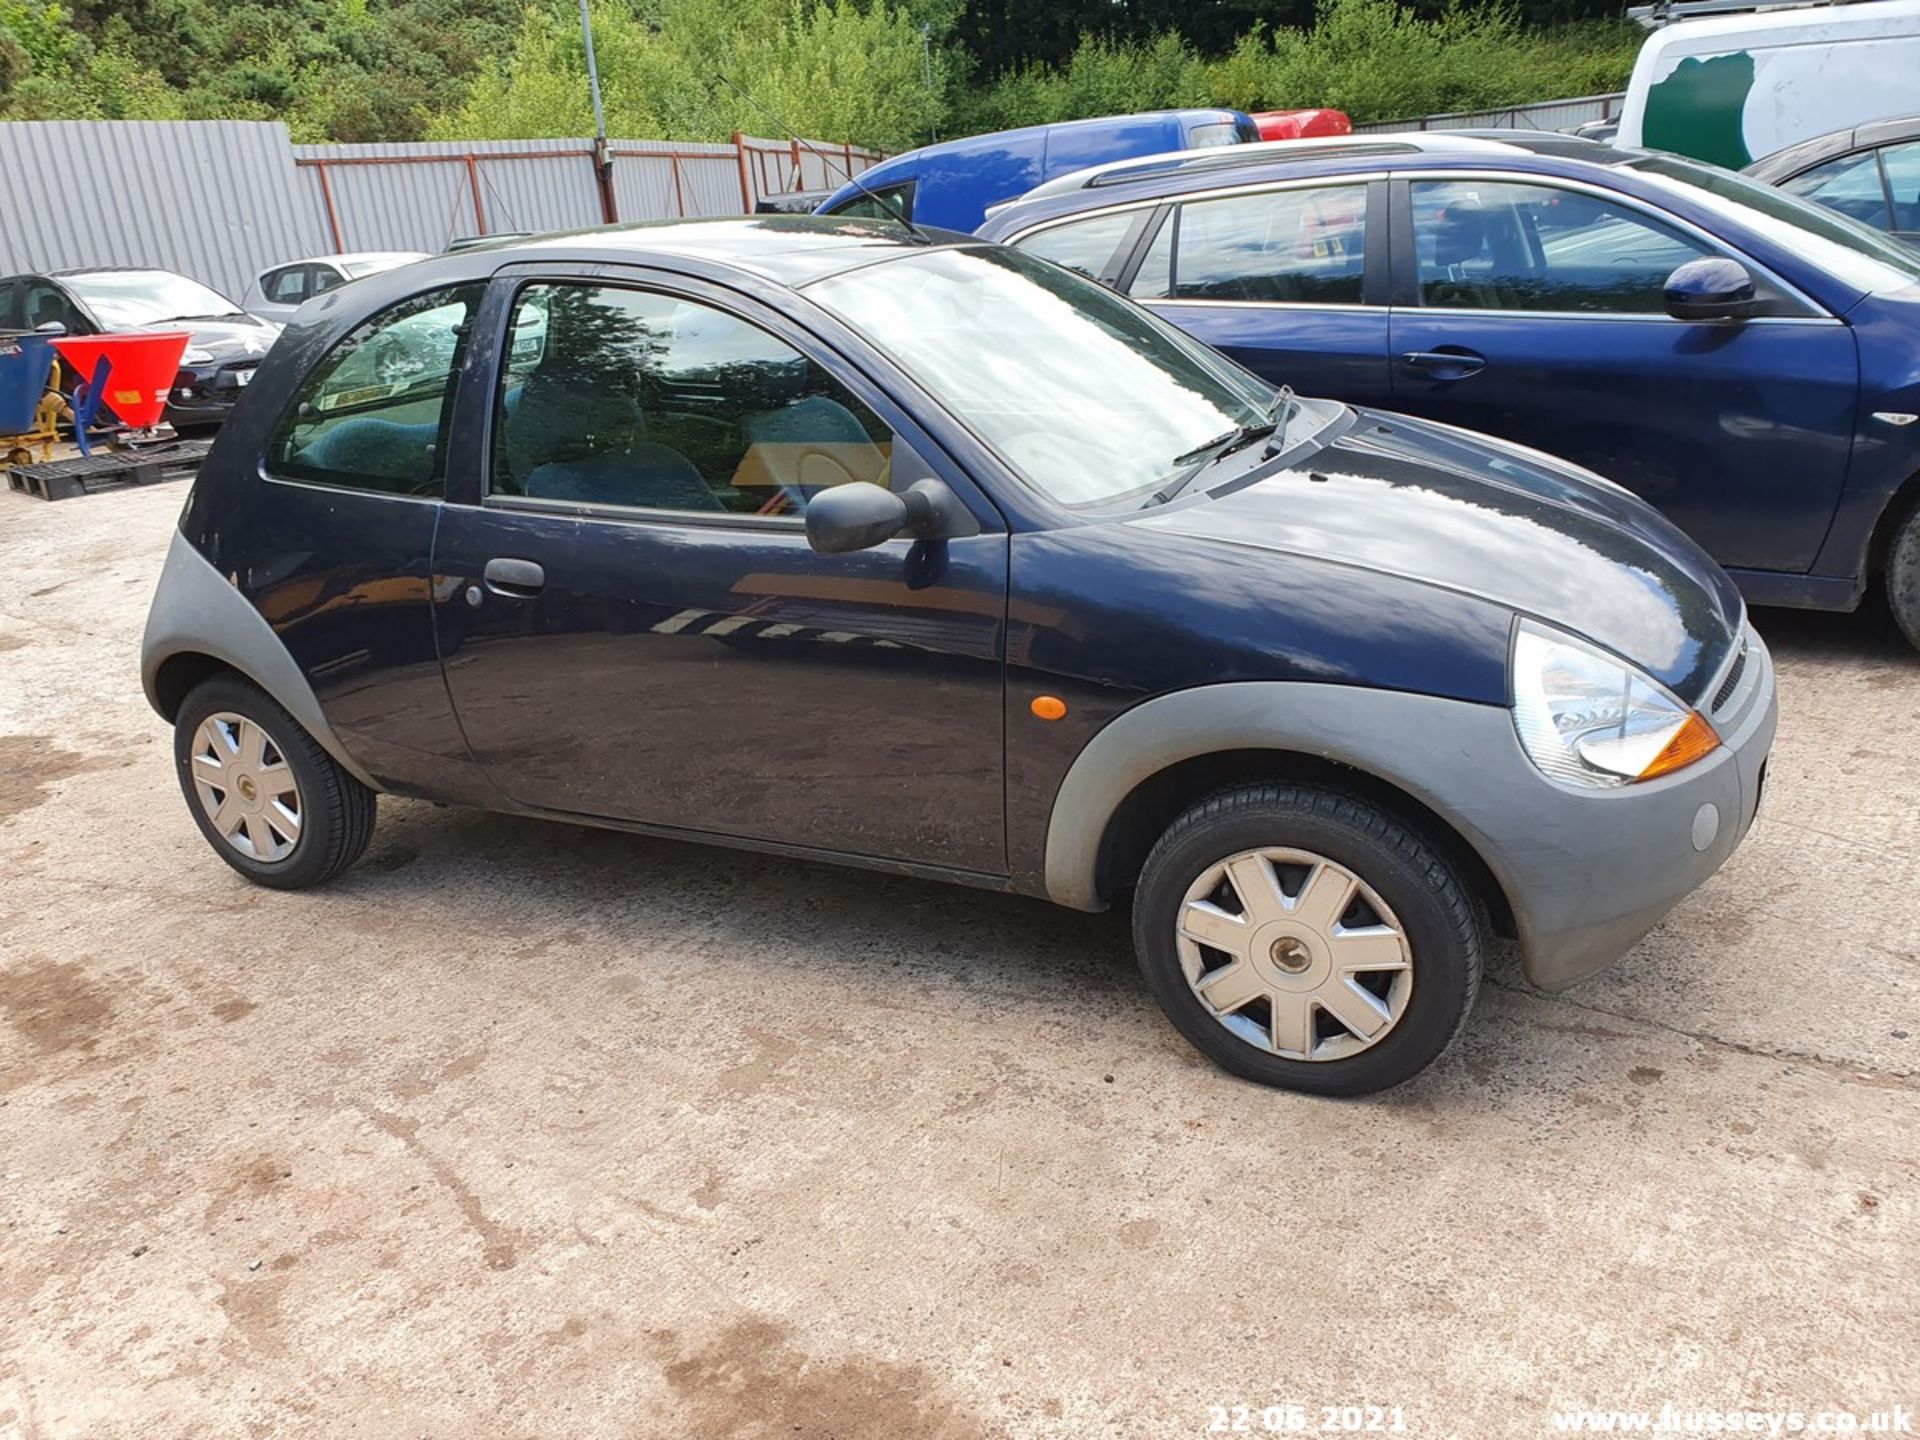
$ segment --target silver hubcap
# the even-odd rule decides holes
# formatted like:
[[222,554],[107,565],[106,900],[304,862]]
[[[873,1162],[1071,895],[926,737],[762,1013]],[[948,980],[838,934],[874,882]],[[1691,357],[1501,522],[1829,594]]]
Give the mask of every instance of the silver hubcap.
[[282,862],[290,855],[300,836],[303,812],[299,790],[285,757],[268,733],[250,718],[223,711],[206,718],[195,732],[191,760],[194,789],[217,834],[242,854],[264,863]]
[[1242,1040],[1285,1059],[1319,1061],[1347,1058],[1380,1042],[1404,1015],[1413,987],[1412,955],[1405,933],[1386,903],[1351,871],[1321,856],[1303,850],[1271,848],[1240,852],[1206,869],[1189,887],[1178,913],[1177,950],[1188,984],[1217,1021]]

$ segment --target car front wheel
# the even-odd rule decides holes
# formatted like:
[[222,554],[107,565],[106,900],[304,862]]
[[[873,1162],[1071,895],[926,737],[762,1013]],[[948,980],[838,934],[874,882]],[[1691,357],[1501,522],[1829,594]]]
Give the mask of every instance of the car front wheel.
[[1480,982],[1484,943],[1481,910],[1447,858],[1420,834],[1372,803],[1319,786],[1268,784],[1215,794],[1178,818],[1155,846],[1141,873],[1133,907],[1136,949],[1149,987],[1176,1028],[1203,1053],[1234,1074],[1265,1084],[1317,1094],[1347,1096],[1382,1090],[1418,1074],[1444,1051],[1464,1022]]
[[175,717],[175,757],[180,782],[195,823],[221,858],[250,881],[273,888],[298,889],[323,883],[351,865],[365,850],[373,834],[376,795],[339,765],[284,709],[254,685],[233,675],[205,680],[189,694]]
[[1885,578],[1889,606],[1909,643],[1920,649],[1920,503],[1916,503],[1907,513],[1895,531],[1888,551]]

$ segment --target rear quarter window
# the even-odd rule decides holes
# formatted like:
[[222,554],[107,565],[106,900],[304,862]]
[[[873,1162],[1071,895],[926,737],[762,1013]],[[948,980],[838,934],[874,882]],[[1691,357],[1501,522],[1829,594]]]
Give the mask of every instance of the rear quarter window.
[[479,284],[426,293],[397,304],[362,323],[335,345],[307,377],[268,445],[268,470],[277,477],[352,489],[428,498],[443,494],[445,434],[457,374],[484,288]]

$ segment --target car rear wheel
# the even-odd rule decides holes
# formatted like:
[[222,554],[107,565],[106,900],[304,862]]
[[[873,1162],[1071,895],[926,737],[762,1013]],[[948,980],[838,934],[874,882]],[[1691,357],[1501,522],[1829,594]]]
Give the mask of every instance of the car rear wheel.
[[1910,644],[1920,649],[1920,503],[1916,503],[1908,512],[1895,531],[1888,553],[1885,580],[1889,605],[1897,622]]
[[204,836],[223,860],[248,879],[271,888],[298,889],[323,883],[351,865],[366,849],[374,828],[376,795],[339,765],[287,712],[256,686],[236,677],[223,676],[204,681],[187,696],[174,720],[176,766],[189,809]]
[[1165,833],[1143,867],[1133,906],[1136,948],[1148,985],[1171,1021],[1192,1044],[1231,1073],[1269,1085],[1326,1095],[1359,1095],[1387,1088],[1416,1075],[1444,1051],[1464,1022],[1480,982],[1484,942],[1481,910],[1444,854],[1383,808],[1331,789],[1301,785],[1259,785],[1220,793],[1184,813]]

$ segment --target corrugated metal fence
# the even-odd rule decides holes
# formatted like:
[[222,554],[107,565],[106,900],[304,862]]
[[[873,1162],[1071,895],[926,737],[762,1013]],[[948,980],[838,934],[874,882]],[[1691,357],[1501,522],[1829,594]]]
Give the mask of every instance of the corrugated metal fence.
[[153,265],[186,273],[236,298],[260,268],[327,248],[324,226],[301,192],[286,128],[278,123],[229,122],[0,122],[0,211],[0,276],[28,270],[115,264]]
[[1355,126],[1356,131],[1373,133],[1412,130],[1508,129],[1561,130],[1598,120],[1611,120],[1618,116],[1624,97],[1624,91],[1484,111],[1447,113],[1408,119],[1369,123]]
[[610,140],[610,182],[603,188],[591,139],[294,146],[279,123],[209,122],[0,122],[0,208],[0,274],[86,265],[150,265],[186,273],[237,299],[259,271],[285,261],[338,250],[438,250],[459,236],[569,228],[625,220],[746,213],[762,197],[791,189],[831,187],[882,157],[844,144],[818,144],[831,163],[801,143],[736,136],[729,145]]

